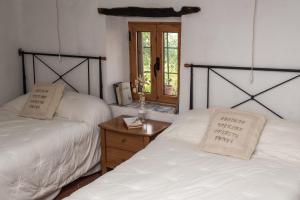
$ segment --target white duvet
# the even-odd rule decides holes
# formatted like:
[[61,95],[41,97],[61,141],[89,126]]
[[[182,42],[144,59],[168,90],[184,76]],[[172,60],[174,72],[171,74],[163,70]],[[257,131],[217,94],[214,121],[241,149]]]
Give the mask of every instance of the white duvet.
[[207,112],[194,111],[184,115],[146,148],[112,171],[99,178],[94,182],[71,195],[67,200],[300,200],[300,125],[294,124],[280,120],[268,122],[260,140],[257,150],[251,160],[247,161],[234,158],[201,152],[198,147],[207,125],[208,117]]
[[[14,102],[7,105],[0,109],[0,200],[22,200],[45,199],[51,199],[55,197],[60,188],[85,174],[92,168],[99,164],[100,157],[99,136],[96,124],[89,123],[67,119],[75,114],[60,108],[65,117],[56,116],[53,120],[38,120],[27,118],[18,117],[16,113],[20,106],[16,99]],[[98,119],[93,119],[99,123],[110,118],[110,114],[105,106],[102,110],[98,110]],[[70,106],[74,104],[74,100],[82,97],[70,93],[66,100]]]

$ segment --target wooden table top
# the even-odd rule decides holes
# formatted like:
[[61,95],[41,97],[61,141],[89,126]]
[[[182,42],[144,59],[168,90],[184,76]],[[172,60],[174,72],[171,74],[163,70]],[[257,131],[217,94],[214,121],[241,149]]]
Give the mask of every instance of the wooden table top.
[[148,119],[143,123],[143,127],[140,128],[128,129],[124,121],[123,120],[124,117],[129,117],[131,116],[122,115],[120,116],[119,116],[110,120],[99,125],[99,127],[113,131],[130,134],[137,135],[148,136],[152,136],[157,134],[161,132],[167,128],[171,125],[171,123],[159,121],[152,120]]

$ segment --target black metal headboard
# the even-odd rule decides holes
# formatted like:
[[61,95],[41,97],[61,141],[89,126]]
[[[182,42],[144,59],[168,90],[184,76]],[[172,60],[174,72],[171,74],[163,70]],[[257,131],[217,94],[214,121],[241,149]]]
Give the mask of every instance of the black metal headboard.
[[[210,72],[214,73],[215,74],[229,83],[248,96],[249,98],[235,105],[231,106],[231,108],[235,108],[250,101],[253,101],[260,105],[278,117],[283,119],[283,117],[257,99],[255,98],[265,93],[278,87],[294,80],[300,77],[300,69],[294,69],[272,68],[256,68],[246,67],[224,66],[215,66],[203,65],[185,64],[185,67],[190,68],[190,97],[189,108],[192,109],[194,108],[194,68],[198,68],[207,69],[207,88],[206,90],[207,94],[206,105],[208,109],[210,106]],[[295,76],[272,86],[260,92],[255,94],[251,94],[239,86],[228,79],[220,73],[215,70],[216,69],[229,70],[246,70],[251,71],[251,70],[255,71],[276,72],[287,73],[287,72],[291,73],[295,73]]]
[[[60,54],[37,52],[30,52],[24,51],[21,49],[19,49],[19,55],[21,56],[22,60],[22,65],[23,87],[23,93],[26,94],[27,92],[26,70],[25,61],[25,56],[27,55],[32,57],[33,78],[33,82],[35,85],[36,81],[36,73],[35,60],[37,60],[50,70],[59,77],[51,83],[55,83],[60,80],[61,80],[75,91],[80,92],[75,87],[66,80],[64,78],[65,74],[66,75],[83,64],[83,63],[87,62],[87,68],[88,90],[88,94],[90,95],[91,90],[90,71],[90,60],[98,60],[99,70],[99,94],[101,99],[103,99],[103,91],[102,70],[102,61],[106,61],[106,57],[96,56],[86,56],[78,55],[64,54]],[[83,60],[65,72],[61,74],[57,72],[54,68],[45,62],[40,56],[55,57],[68,58],[72,58],[81,59]]]

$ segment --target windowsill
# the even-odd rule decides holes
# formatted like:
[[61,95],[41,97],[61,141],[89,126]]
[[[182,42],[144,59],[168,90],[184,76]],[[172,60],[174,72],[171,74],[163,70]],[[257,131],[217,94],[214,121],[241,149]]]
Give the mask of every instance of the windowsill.
[[[162,105],[158,103],[150,102],[146,102],[145,105],[145,109],[149,111],[159,112],[164,113],[172,114],[176,114],[176,108],[174,106],[166,105]],[[140,103],[138,102],[132,102],[132,103],[128,105],[122,106],[115,104],[111,104],[113,105],[123,107],[131,108],[136,109],[138,110],[140,107]]]
[[[146,116],[147,119],[169,122],[173,122],[178,116],[178,115],[174,113],[176,112],[176,108],[172,106],[169,106],[161,105],[157,103],[151,103],[147,102],[145,106],[147,111]],[[113,117],[116,117],[120,115],[127,115],[136,116],[138,115],[138,111],[140,106],[138,102],[134,102],[131,104],[126,106],[122,106],[115,104],[111,104],[110,106],[112,110]]]

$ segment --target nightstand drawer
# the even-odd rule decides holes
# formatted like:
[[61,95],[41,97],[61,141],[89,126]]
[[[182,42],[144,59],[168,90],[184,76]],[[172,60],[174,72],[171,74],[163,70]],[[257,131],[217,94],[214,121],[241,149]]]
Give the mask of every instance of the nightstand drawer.
[[106,157],[107,155],[107,166],[111,168],[113,168],[125,161],[127,160],[135,154],[136,153],[132,152],[116,149],[112,148],[107,148]]
[[120,116],[110,120],[99,125],[100,129],[101,139],[101,160],[102,174],[105,174],[109,168],[114,169],[118,165],[127,160],[131,157],[137,152],[141,150],[145,147],[158,135],[168,127],[169,127],[170,123],[162,122],[148,119],[143,123],[146,128],[128,129],[125,124],[123,118],[129,116]]
[[136,152],[144,148],[144,142],[143,137],[139,136],[129,135],[108,131],[107,130],[106,139],[106,143],[108,147],[112,147],[128,151]]

